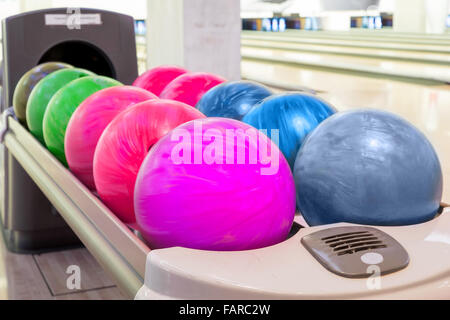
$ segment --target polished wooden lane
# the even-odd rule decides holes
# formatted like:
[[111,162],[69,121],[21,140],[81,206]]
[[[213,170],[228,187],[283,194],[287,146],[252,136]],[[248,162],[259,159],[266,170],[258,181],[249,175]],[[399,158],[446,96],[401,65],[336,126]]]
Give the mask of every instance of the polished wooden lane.
[[370,57],[373,58],[395,60],[412,60],[415,62],[442,64],[450,65],[450,54],[440,53],[434,53],[415,51],[391,50],[382,48],[378,49],[370,48],[358,48],[342,47],[314,45],[292,43],[288,43],[280,41],[250,40],[243,39],[241,43],[243,47],[249,47],[281,49],[302,52],[308,52],[352,56]]
[[[326,30],[320,31],[320,33],[327,33],[348,35],[379,37],[385,38],[386,37],[416,39],[434,39],[439,40],[443,39],[445,40],[450,38],[450,31],[448,30],[441,34],[431,34],[408,32],[404,32],[394,31],[393,28],[386,27],[381,29],[352,28],[349,30],[336,31]],[[286,33],[291,32],[312,32],[308,30],[288,29],[287,28]],[[314,31],[311,33],[316,33]]]
[[450,85],[431,86],[421,85],[386,79],[378,79],[361,76],[347,75],[296,67],[283,64],[271,64],[260,62],[243,60],[242,65],[242,76],[251,79],[269,79],[274,82],[287,83],[291,85],[304,86],[320,91],[318,95],[328,101],[340,110],[345,110],[361,108],[375,108],[390,111],[399,115],[408,120],[421,130],[429,139],[435,148],[439,156],[444,176],[444,186],[443,201],[450,203]]
[[242,35],[242,39],[249,40],[255,40],[278,41],[290,43],[297,43],[313,45],[345,47],[359,48],[384,49],[410,51],[415,51],[439,53],[450,53],[450,46],[445,43],[428,44],[426,45],[414,43],[384,42],[376,42],[369,39],[362,41],[355,41],[350,38],[346,40],[339,39],[313,38],[308,38],[288,36],[282,34],[272,33],[250,33],[244,32]]
[[240,50],[244,59],[254,59],[289,63],[309,66],[313,66],[317,68],[327,68],[354,72],[371,73],[377,75],[397,76],[406,78],[435,81],[450,82],[450,66],[432,65],[431,64],[403,61],[396,61],[385,59],[380,59],[357,57],[352,57],[322,53],[309,53],[278,49],[244,47]]
[[[319,30],[321,31],[298,30],[288,29],[284,32],[274,33],[271,34],[277,34],[281,36],[287,36],[305,38],[326,39],[343,40],[362,41],[381,42],[385,43],[388,42],[406,44],[437,45],[450,44],[450,34],[436,35],[418,34],[418,35],[394,32],[384,32],[381,30],[365,30],[355,31],[358,29],[354,29],[349,31],[327,31]],[[253,34],[268,35],[271,33],[265,32],[259,32],[245,31],[244,34]]]

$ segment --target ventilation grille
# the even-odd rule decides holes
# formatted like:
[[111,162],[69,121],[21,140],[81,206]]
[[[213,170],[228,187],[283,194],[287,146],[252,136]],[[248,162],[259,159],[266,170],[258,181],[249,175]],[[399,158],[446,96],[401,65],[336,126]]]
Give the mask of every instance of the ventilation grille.
[[[401,244],[388,234],[376,228],[364,226],[354,226],[325,227],[321,230],[306,235],[301,238],[301,242],[314,258],[328,270],[338,275],[349,278],[366,278],[371,276],[372,272],[368,269],[368,265],[375,264],[380,268],[380,274],[385,275],[405,268],[409,262],[409,258],[408,254]],[[370,257],[376,257],[376,260],[367,259],[368,255]]]
[[322,238],[321,240],[328,246],[330,250],[339,256],[375,249],[386,248],[387,246],[382,240],[373,233],[369,231],[360,231],[358,232],[348,232]]

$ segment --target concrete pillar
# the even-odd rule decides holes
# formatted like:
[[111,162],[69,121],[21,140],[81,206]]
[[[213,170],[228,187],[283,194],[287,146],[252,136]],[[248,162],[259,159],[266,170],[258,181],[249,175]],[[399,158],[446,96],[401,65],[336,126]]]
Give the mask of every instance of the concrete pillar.
[[446,32],[446,21],[448,14],[449,10],[450,0],[425,0],[425,15],[426,19],[425,24],[425,33],[432,33],[441,34]]
[[434,33],[441,34],[446,32],[446,20],[448,13],[449,0],[396,0],[395,5],[393,20],[394,31],[412,33]]
[[214,73],[224,77],[229,80],[240,80],[240,33],[241,29],[240,10],[240,0],[147,0],[147,63],[149,68],[164,64],[173,64],[182,66],[192,71],[202,71]]

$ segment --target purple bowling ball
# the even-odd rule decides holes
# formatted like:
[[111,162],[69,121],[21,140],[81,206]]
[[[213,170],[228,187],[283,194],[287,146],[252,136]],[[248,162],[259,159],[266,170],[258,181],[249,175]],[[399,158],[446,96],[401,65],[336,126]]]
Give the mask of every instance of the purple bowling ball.
[[286,239],[293,223],[296,206],[294,180],[288,163],[276,145],[265,135],[254,128],[240,121],[222,118],[208,118],[189,122],[178,127],[169,133],[154,145],[141,166],[136,183],[134,198],[136,218],[143,237],[153,249],[178,246],[196,249],[228,251],[255,249],[276,244]]

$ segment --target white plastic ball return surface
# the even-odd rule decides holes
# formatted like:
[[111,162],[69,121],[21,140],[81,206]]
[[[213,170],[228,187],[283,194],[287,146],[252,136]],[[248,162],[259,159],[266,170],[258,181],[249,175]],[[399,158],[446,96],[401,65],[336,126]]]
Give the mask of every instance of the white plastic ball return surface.
[[[442,213],[432,220],[422,224],[396,227],[375,227],[361,226],[345,223],[301,228],[296,234],[280,244],[256,250],[233,252],[222,252],[195,250],[178,247],[151,251],[147,257],[144,286],[138,292],[135,299],[450,299],[450,208],[445,208]],[[345,246],[338,249],[342,256],[352,257],[355,269],[365,269],[367,274],[363,276],[351,277],[339,275],[329,270],[312,255],[301,241],[318,232],[345,231],[347,227],[356,232],[367,228],[382,231],[397,241],[400,246],[397,256],[397,262],[404,263],[399,269],[386,274],[382,272],[383,266],[390,263],[384,252],[392,245],[382,238],[381,245],[376,241],[373,249],[362,248],[360,251],[350,250],[344,255]],[[295,219],[299,224],[305,225],[300,215]],[[401,247],[408,253],[405,257]],[[332,237],[324,240],[329,242]]]

